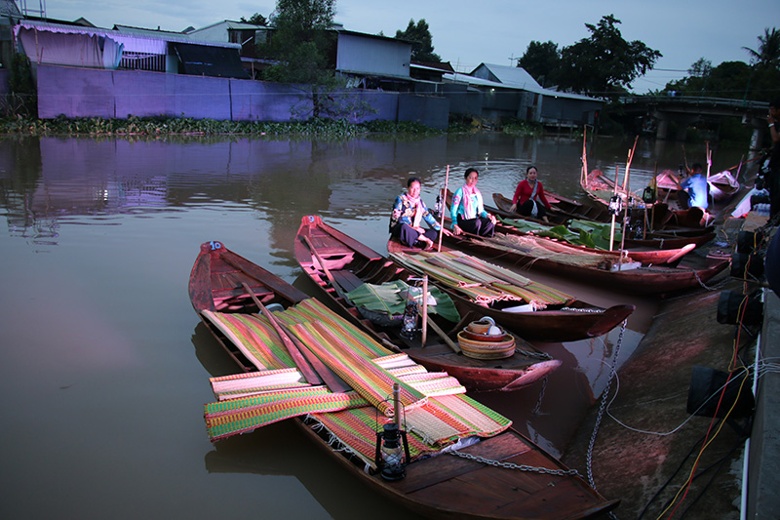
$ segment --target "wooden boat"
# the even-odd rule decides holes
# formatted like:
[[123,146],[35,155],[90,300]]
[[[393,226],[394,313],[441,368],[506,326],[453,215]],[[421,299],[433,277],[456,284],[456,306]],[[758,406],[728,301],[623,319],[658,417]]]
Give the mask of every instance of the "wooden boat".
[[[286,305],[302,295],[273,275],[232,252],[218,241],[203,244],[190,276],[189,291],[193,306],[205,324],[228,352],[258,352],[258,358],[239,366],[255,365],[254,371],[211,379],[220,401],[205,406],[205,415],[212,440],[247,432],[279,420],[290,419],[313,441],[359,481],[413,511],[430,518],[495,519],[529,519],[590,518],[615,508],[619,501],[604,499],[582,478],[511,427],[512,422],[452,388],[448,392],[424,390],[423,376],[451,380],[447,375],[419,372],[416,380],[402,369],[393,371],[385,357],[399,358],[371,340],[357,327],[313,299],[306,299],[281,311],[264,310],[262,315],[255,314],[260,306],[254,301]],[[397,480],[383,479],[375,449],[384,427],[396,418],[406,430],[398,444],[409,449],[400,473],[389,474]],[[321,356],[312,376],[305,376],[303,367],[289,361],[302,338],[307,339],[302,350]],[[336,357],[340,342],[364,341],[363,363],[344,363]],[[259,359],[283,351],[288,342],[292,344],[285,368],[269,371]],[[382,398],[383,382],[399,381],[398,404]],[[435,432],[426,423],[438,415],[443,432]],[[316,384],[307,378],[320,375],[331,383]],[[321,336],[304,336],[307,327],[321,331]],[[218,326],[227,323],[252,323],[243,328]],[[281,374],[301,377],[279,384]],[[368,351],[381,355],[368,362]],[[424,440],[434,432],[436,443]],[[360,379],[365,373],[376,379]],[[346,353],[345,359],[359,355]]]
[[[313,282],[338,305],[344,315],[361,324],[379,339],[402,347],[402,351],[430,370],[441,370],[455,376],[471,391],[511,391],[532,384],[558,367],[560,363],[519,337],[515,337],[516,348],[513,356],[501,359],[477,359],[461,354],[457,335],[469,322],[480,320],[484,314],[466,310],[457,324],[431,313],[426,343],[423,347],[418,333],[411,337],[402,332],[402,316],[396,314],[391,321],[385,314],[378,319],[375,312],[356,305],[345,295],[367,284],[378,284],[407,279],[410,275],[385,258],[335,229],[325,225],[318,216],[304,218],[298,233],[294,250],[299,264]],[[320,257],[328,270],[321,268]]]
[[[629,258],[634,262],[638,262],[645,265],[675,264],[698,246],[694,241],[690,240],[680,247],[670,248],[651,247],[644,245],[627,247],[621,251],[619,239],[614,242],[613,250],[589,247],[583,245],[573,244],[548,235],[543,232],[531,233],[524,232],[507,223],[499,222],[496,226],[496,232],[503,235],[531,236],[536,239],[551,242],[550,247],[557,251],[574,255],[586,254],[601,257],[610,264],[617,264],[622,259],[625,263],[625,258]],[[484,239],[489,243],[489,239]]]
[[[505,234],[499,233],[489,239],[477,237],[449,236],[445,239],[448,245],[489,258],[500,258],[525,270],[550,272],[602,287],[634,294],[663,295],[697,287],[701,283],[705,283],[728,266],[729,260],[703,258],[697,255],[682,257],[688,250],[680,250],[677,257],[667,258],[673,265],[661,265],[637,261],[629,251],[629,257],[621,258],[619,253],[614,253],[589,250],[531,235]],[[689,244],[688,251],[695,246]]]
[[[611,216],[607,208],[602,206],[582,203],[573,199],[567,198],[557,194],[544,192],[551,205],[551,209],[547,211],[548,221],[552,223],[564,223],[568,220],[573,218],[591,220],[601,222],[608,222]],[[517,218],[522,216],[517,212],[511,211],[512,199],[507,197],[500,193],[493,193],[492,196],[495,207],[486,206],[486,210],[494,214],[510,218]],[[521,217],[532,221],[541,222],[541,219],[525,216]]]
[[[688,236],[694,236],[706,234],[713,232],[712,226],[704,228],[700,224],[705,213],[699,208],[692,208],[684,210],[673,210],[665,203],[655,203],[652,208],[648,210],[648,229],[642,230],[643,239],[654,238],[661,235],[676,234]],[[611,221],[611,215],[603,204],[601,209],[593,210],[584,209],[580,212],[573,212],[567,215],[559,214],[547,220],[554,224],[567,224],[573,220],[588,221],[599,223],[607,223]],[[504,218],[521,219],[546,224],[540,220],[521,215],[519,213],[510,211],[511,200],[499,193],[494,193],[493,198],[497,208],[485,208],[491,212]],[[636,223],[643,225],[645,220],[644,209],[634,211],[631,218],[632,226]]]
[[[463,315],[489,316],[505,328],[530,341],[571,341],[603,335],[618,325],[632,313],[635,307],[631,305],[618,305],[605,309],[587,303],[526,279],[527,284],[541,292],[548,291],[557,303],[548,305],[544,310],[525,310],[513,309],[522,304],[529,305],[528,301],[518,297],[510,299],[507,294],[501,293],[500,299],[483,304],[467,294],[472,292],[463,287],[459,288],[443,281],[440,276],[429,273],[431,282],[449,294]],[[419,278],[425,273],[400,265],[403,260],[413,260],[414,255],[391,251],[393,258],[389,259],[354,239],[322,222],[319,216],[305,216],[302,220],[295,246],[296,257],[304,270],[320,287],[330,287],[329,277],[339,281],[339,276],[350,278],[356,277],[367,283],[379,283],[391,280]],[[491,287],[481,286],[487,292],[496,292]],[[498,281],[507,284],[518,290],[511,282]],[[469,257],[467,261],[480,262],[475,258]],[[440,256],[441,261],[447,260],[445,256]]]
[[740,189],[740,183],[728,169],[723,171],[709,176],[708,181],[710,196],[715,202],[724,202],[730,200]]
[[[726,170],[712,175],[707,178],[709,193],[709,197],[716,202],[725,202],[729,200],[740,190],[741,186],[730,170]],[[680,179],[674,175],[670,170],[665,170],[656,176],[656,181],[660,197],[664,199],[671,197],[675,197],[680,188],[677,182]]]

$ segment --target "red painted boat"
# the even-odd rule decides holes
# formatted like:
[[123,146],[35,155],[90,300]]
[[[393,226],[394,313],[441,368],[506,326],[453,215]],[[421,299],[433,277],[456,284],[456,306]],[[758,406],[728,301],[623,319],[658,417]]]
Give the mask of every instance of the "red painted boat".
[[[621,261],[619,252],[594,251],[527,234],[523,235],[498,235],[491,239],[472,237],[451,236],[444,238],[448,245],[489,258],[498,258],[523,270],[548,272],[598,286],[631,294],[664,295],[698,287],[726,269],[730,263],[727,259],[712,259],[694,255],[685,255],[695,247],[692,243],[665,260],[675,265],[643,264],[630,251],[629,257]],[[653,257],[649,256],[644,257],[645,262]],[[658,250],[659,254],[671,250]]]

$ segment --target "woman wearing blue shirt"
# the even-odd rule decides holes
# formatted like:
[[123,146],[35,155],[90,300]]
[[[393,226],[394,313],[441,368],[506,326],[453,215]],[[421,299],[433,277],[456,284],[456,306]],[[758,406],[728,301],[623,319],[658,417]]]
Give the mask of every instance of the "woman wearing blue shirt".
[[489,237],[493,236],[496,217],[485,210],[482,195],[476,186],[480,173],[474,168],[468,168],[464,173],[465,184],[455,192],[452,201],[451,215],[453,232],[457,235],[465,232],[476,235]]

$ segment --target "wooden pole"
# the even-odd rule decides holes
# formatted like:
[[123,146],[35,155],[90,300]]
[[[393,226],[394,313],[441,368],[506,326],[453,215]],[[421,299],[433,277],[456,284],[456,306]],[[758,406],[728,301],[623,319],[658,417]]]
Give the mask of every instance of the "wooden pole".
[[[613,252],[614,236],[616,221],[616,214],[611,211],[612,215],[611,217],[610,238],[610,245],[609,250]],[[619,170],[619,166],[616,165],[616,169],[615,180],[613,190],[613,197],[617,195],[618,190]]]
[[638,136],[636,136],[632,149],[628,150],[628,155],[623,188],[626,199],[625,198],[623,217],[620,250],[622,255],[624,247],[629,207],[630,179],[630,169],[637,144],[638,140]]
[[441,228],[438,239],[437,252],[441,252],[442,240],[444,232],[444,224],[445,216],[447,212],[447,204],[448,182],[450,166],[448,164],[446,168],[445,178],[444,189],[441,195],[441,205],[442,211],[441,215],[440,228]]
[[422,310],[421,312],[422,316],[421,346],[425,347],[426,342],[427,338],[428,316],[428,275],[424,275],[422,283],[422,300],[421,302]]

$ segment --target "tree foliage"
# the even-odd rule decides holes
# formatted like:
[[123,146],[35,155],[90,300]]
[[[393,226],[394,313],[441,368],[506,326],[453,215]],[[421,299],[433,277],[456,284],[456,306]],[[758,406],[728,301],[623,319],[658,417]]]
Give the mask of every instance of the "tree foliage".
[[433,52],[432,36],[430,32],[429,27],[425,19],[420,19],[416,24],[412,18],[404,31],[398,30],[394,38],[406,40],[412,42],[412,47],[411,60],[419,62],[426,62],[441,63],[441,57]]
[[335,0],[277,0],[276,8],[269,20],[274,30],[269,42],[260,48],[261,54],[274,60],[278,63],[265,72],[265,79],[281,82],[326,85],[333,81],[333,68],[329,64],[335,64],[335,35],[329,30],[333,23]]
[[718,97],[764,101],[775,99],[780,95],[780,31],[774,29],[765,29],[764,34],[757,37],[759,42],[757,49],[742,48],[750,55],[750,65],[740,61],[728,61],[713,67],[709,61],[703,58],[694,63],[688,71],[687,77],[668,83],[662,92],[674,91],[681,95],[709,97]]
[[267,20],[261,13],[255,13],[248,19],[242,16],[240,19],[241,22],[257,25],[264,26],[267,24]]
[[606,15],[596,25],[584,24],[591,33],[589,38],[583,39],[571,46],[564,47],[561,53],[561,86],[578,92],[607,97],[625,92],[634,80],[647,72],[662,55],[659,51],[650,48],[641,41],[635,40],[630,42],[625,40],[617,26],[622,22],[611,15]]
[[626,41],[617,26],[622,22],[612,15],[605,15],[596,25],[585,24],[591,35],[570,46],[565,46],[559,51],[554,43],[532,42],[518,63],[537,79],[543,78],[546,85],[557,84],[559,88],[596,96],[607,97],[625,92],[633,81],[648,71],[662,55],[659,51],[650,48],[640,40]]
[[780,32],[775,28],[765,28],[764,35],[758,36],[759,43],[757,51],[743,46],[743,49],[749,53],[751,64],[759,68],[776,69],[780,68]]
[[518,61],[517,66],[521,67],[529,73],[539,83],[544,86],[556,85],[558,82],[558,72],[560,68],[561,61],[560,52],[557,45],[551,41],[543,43],[536,41],[531,41],[524,54]]

